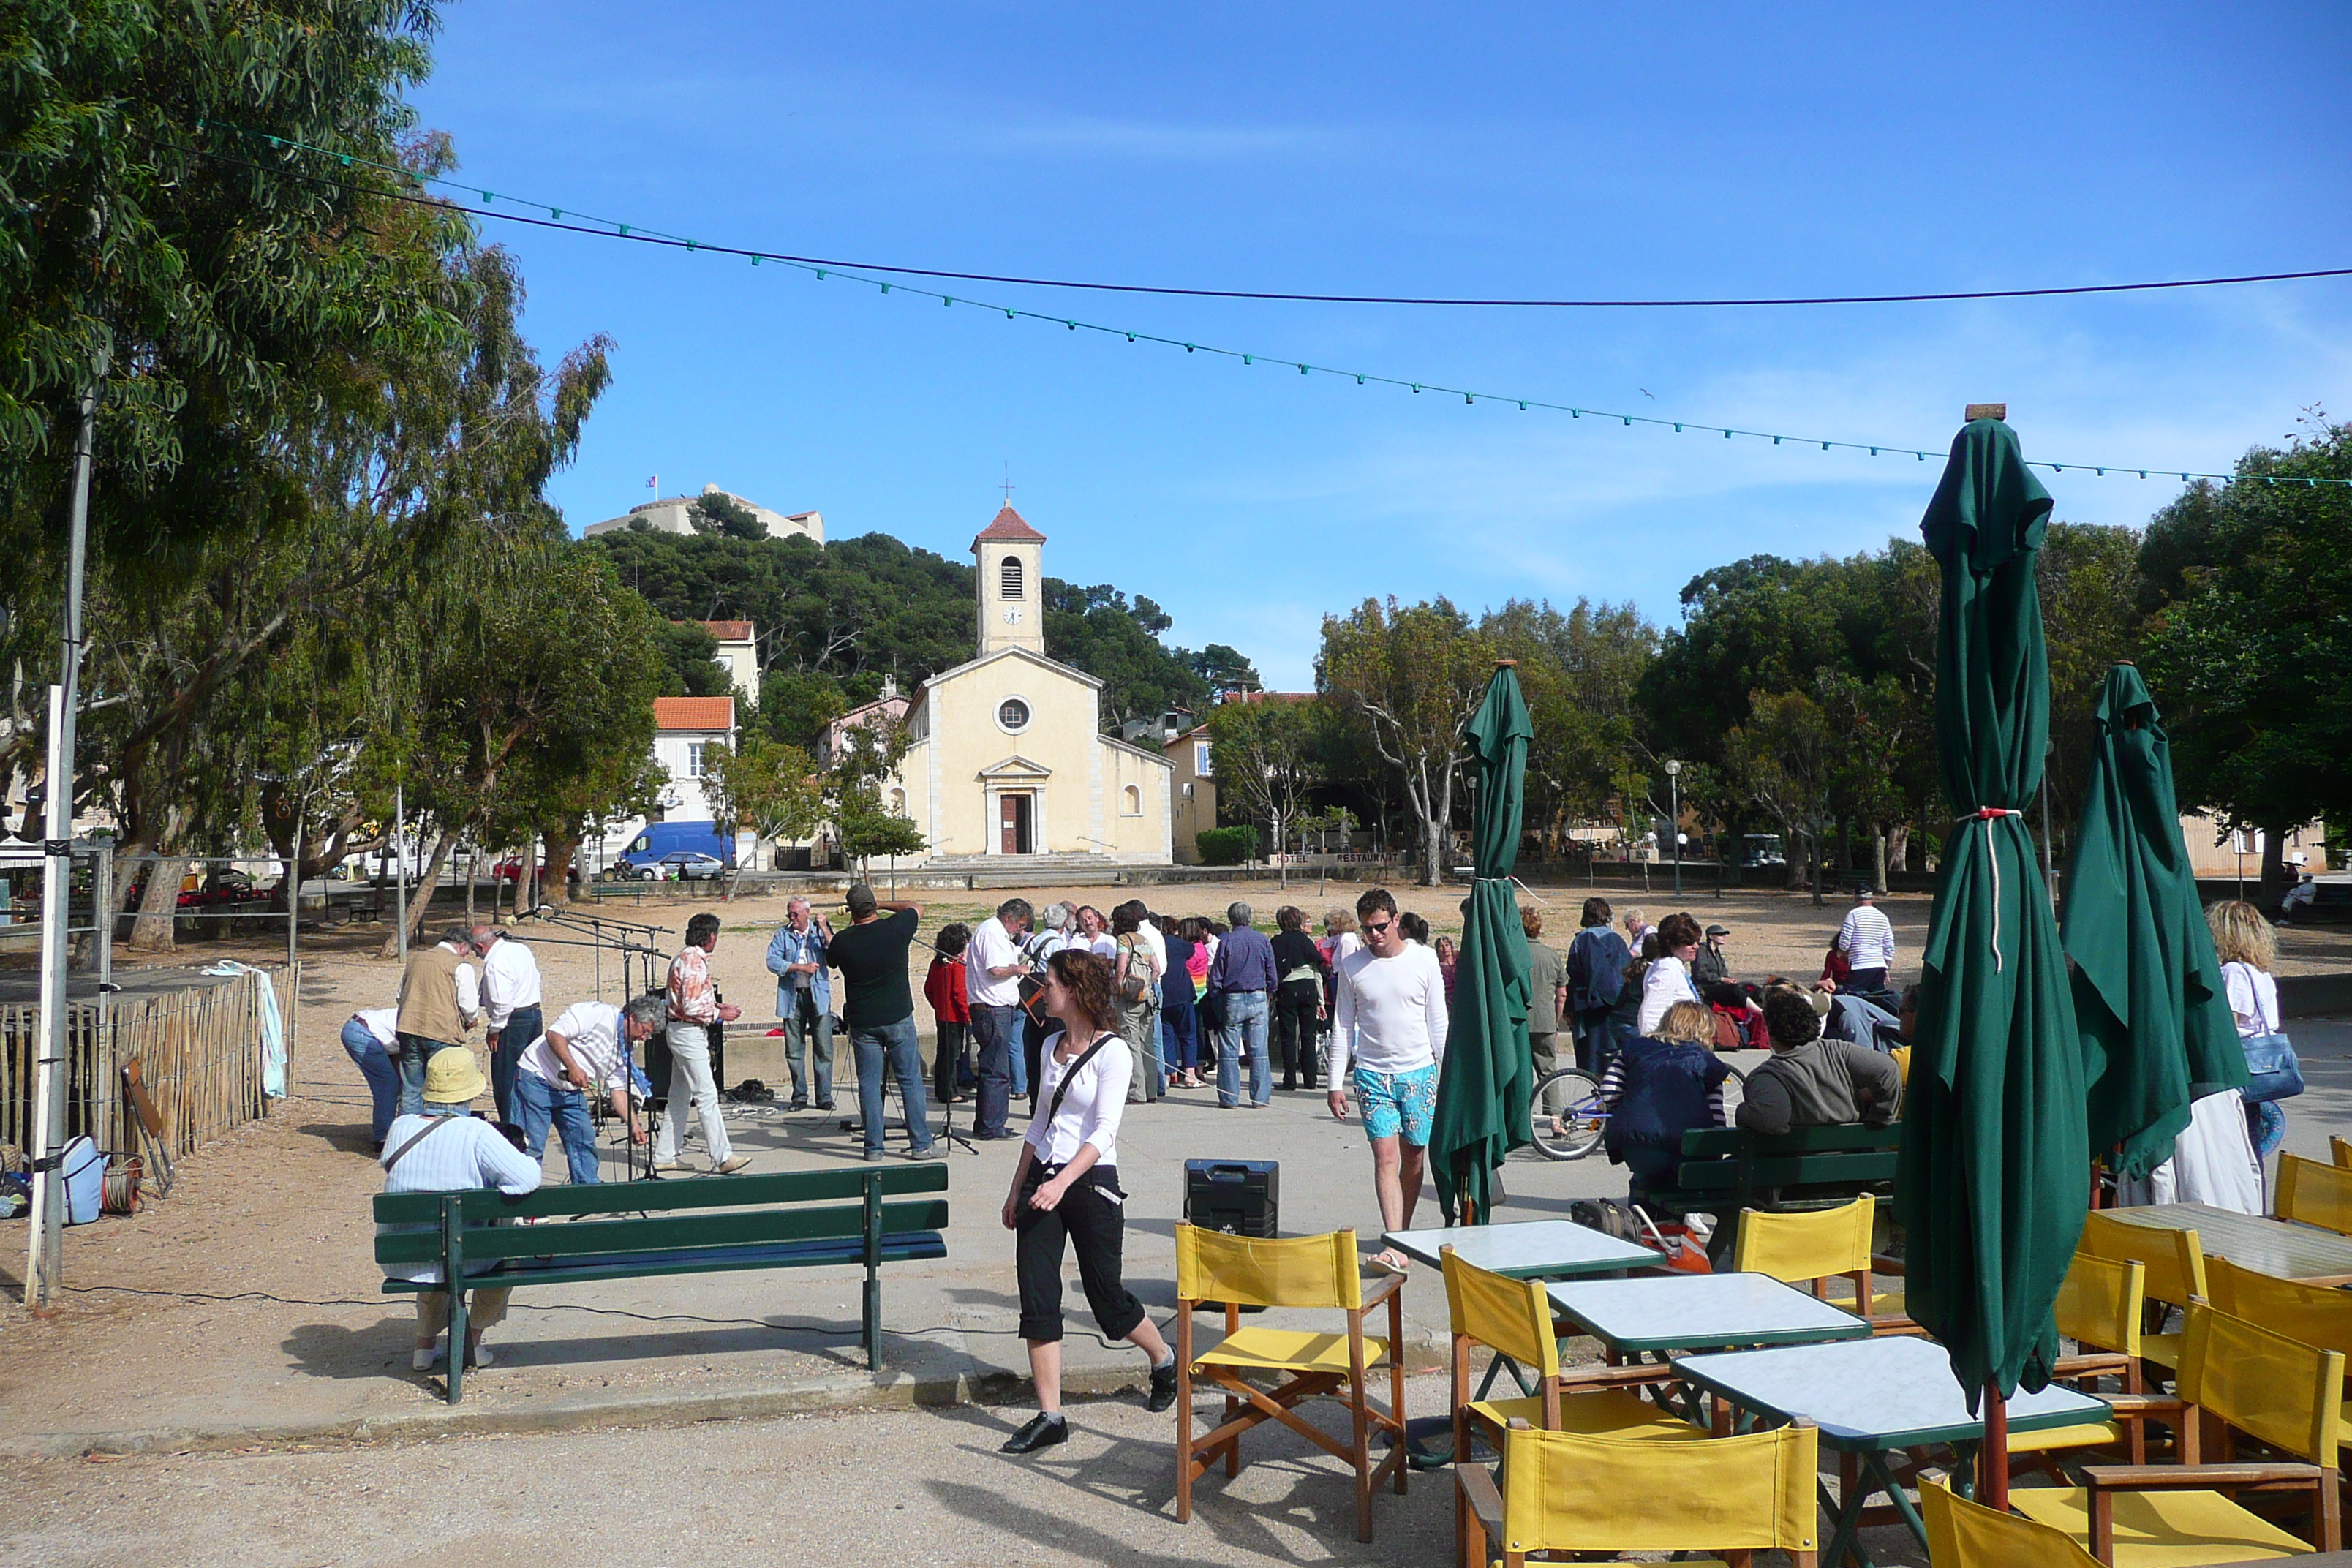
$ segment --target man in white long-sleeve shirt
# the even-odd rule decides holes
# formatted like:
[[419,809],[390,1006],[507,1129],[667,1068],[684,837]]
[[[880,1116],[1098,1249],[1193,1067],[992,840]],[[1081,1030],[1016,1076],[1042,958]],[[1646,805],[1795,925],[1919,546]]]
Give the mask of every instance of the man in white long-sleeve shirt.
[[[1393,896],[1376,887],[1360,897],[1356,907],[1364,946],[1339,963],[1328,1072],[1329,1107],[1336,1119],[1346,1120],[1349,1087],[1354,1089],[1373,1155],[1376,1192],[1385,1231],[1409,1229],[1421,1191],[1449,1020],[1442,968],[1431,949],[1403,937]],[[1410,1266],[1404,1257],[1388,1247],[1372,1261],[1401,1274]]]
[[1836,949],[1846,957],[1850,971],[1840,989],[1850,991],[1881,991],[1886,989],[1896,949],[1889,919],[1874,907],[1873,889],[1865,883],[1853,888],[1853,905],[1844,920],[1835,941]]

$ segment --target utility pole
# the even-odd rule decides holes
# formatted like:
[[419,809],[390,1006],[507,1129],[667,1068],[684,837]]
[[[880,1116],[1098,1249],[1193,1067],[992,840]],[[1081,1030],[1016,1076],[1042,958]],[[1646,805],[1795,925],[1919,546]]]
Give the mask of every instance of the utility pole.
[[402,783],[395,781],[395,824],[394,837],[395,872],[397,957],[404,966],[407,956],[406,851],[403,843],[404,829],[404,805]]
[[1675,892],[1678,898],[1682,892],[1682,834],[1679,824],[1678,777],[1682,764],[1679,761],[1670,759],[1664,763],[1670,781],[1670,809],[1672,819],[1669,826],[1674,837]]
[[88,518],[99,385],[108,373],[108,356],[101,351],[80,400],[68,521],[68,572],[61,627],[59,681],[50,687],[46,780],[40,1003],[32,1152],[32,1220],[26,1279],[27,1306],[37,1312],[51,1311],[59,1282],[59,1253],[65,1213],[61,1143],[66,1121],[67,969],[69,928],[75,744],[79,700],[79,668],[84,642],[82,618]]

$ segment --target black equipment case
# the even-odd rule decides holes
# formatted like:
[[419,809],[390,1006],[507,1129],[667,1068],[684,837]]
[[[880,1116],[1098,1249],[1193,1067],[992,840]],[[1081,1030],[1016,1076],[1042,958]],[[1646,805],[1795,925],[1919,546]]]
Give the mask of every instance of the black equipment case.
[[1187,1223],[1204,1228],[1253,1237],[1272,1238],[1278,1235],[1278,1163],[1274,1161],[1193,1159],[1185,1163],[1183,1215]]

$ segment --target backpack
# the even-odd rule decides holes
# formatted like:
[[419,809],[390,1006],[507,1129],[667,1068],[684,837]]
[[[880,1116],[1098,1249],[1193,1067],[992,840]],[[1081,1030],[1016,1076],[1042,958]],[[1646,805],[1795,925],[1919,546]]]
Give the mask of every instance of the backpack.
[[1152,952],[1149,945],[1134,934],[1120,937],[1118,944],[1128,960],[1125,975],[1118,983],[1118,994],[1121,1002],[1137,1005],[1156,995],[1159,977],[1155,970]]

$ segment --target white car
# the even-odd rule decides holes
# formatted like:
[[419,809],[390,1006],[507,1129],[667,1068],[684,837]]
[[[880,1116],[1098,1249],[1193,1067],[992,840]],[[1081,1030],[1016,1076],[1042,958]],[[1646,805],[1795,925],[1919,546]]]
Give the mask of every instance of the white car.
[[718,879],[727,868],[723,861],[715,857],[698,852],[681,851],[666,856],[643,868],[640,875],[642,880],[675,879],[678,880]]

